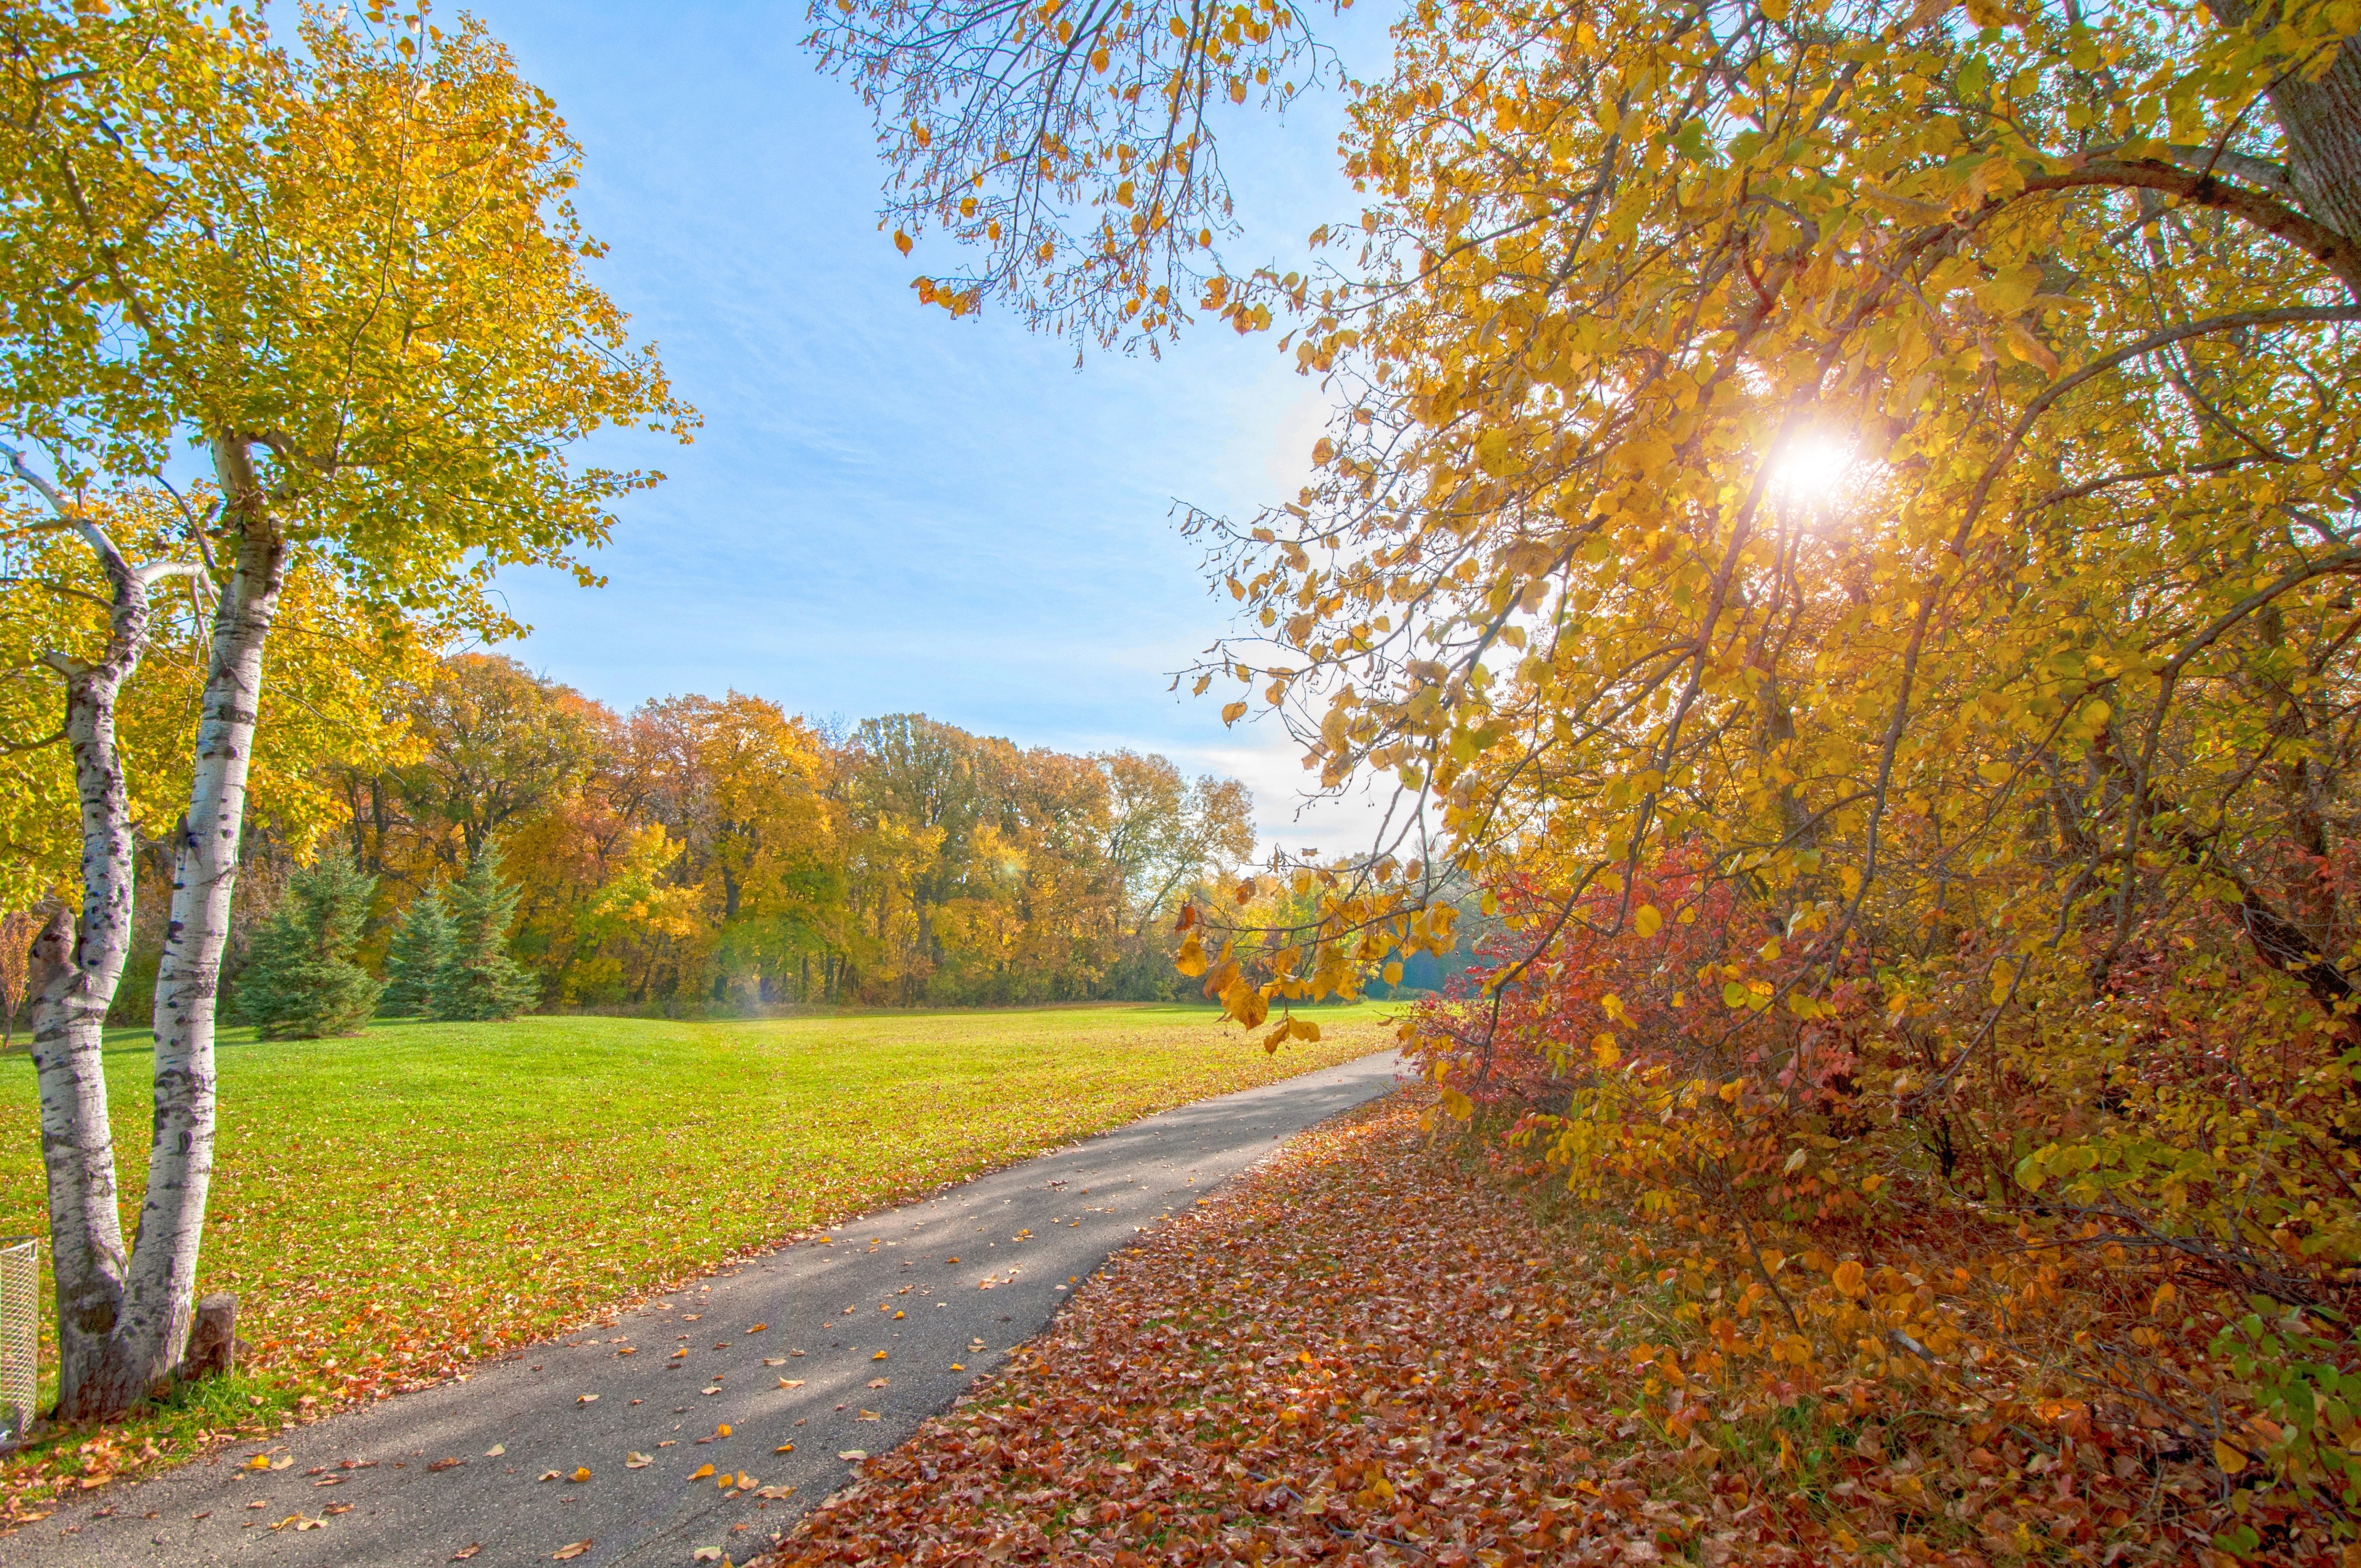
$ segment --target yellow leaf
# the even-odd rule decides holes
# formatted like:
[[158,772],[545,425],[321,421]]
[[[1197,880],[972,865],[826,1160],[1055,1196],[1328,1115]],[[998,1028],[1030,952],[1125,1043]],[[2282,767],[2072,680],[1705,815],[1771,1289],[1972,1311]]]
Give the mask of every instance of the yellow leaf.
[[873,1354],[872,1359],[875,1361],[883,1361],[888,1358],[888,1353],[883,1349]]
[[1232,725],[1247,712],[1248,705],[1246,701],[1240,700],[1224,705],[1221,711],[1221,720],[1224,726]]
[[2225,1475],[2235,1475],[2242,1472],[2249,1462],[2246,1453],[2224,1442],[2216,1440],[2213,1444],[2213,1453],[2218,1465]]
[[1849,1298],[1858,1299],[1865,1292],[1864,1271],[1859,1261],[1848,1260],[1839,1266],[1833,1274],[1832,1282],[1839,1292]]
[[1635,928],[1642,938],[1652,938],[1661,927],[1663,917],[1659,910],[1652,905],[1642,905],[1635,914],[1634,922]]
[[1464,1122],[1468,1121],[1472,1115],[1473,1108],[1472,1101],[1466,1094],[1455,1088],[1445,1085],[1440,1091],[1441,1103],[1444,1111],[1455,1119]]
[[592,1477],[592,1472],[586,1466],[578,1466],[567,1478],[570,1483],[578,1484],[589,1481]]
[[688,1478],[692,1481],[705,1479],[714,1475],[714,1466],[708,1463],[693,1473]]
[[913,240],[904,232],[897,229],[894,236],[894,242],[898,251],[905,256],[909,254],[913,247]]
[[644,1467],[652,1464],[652,1456],[634,1451],[627,1453],[625,1464],[628,1469],[635,1469]]

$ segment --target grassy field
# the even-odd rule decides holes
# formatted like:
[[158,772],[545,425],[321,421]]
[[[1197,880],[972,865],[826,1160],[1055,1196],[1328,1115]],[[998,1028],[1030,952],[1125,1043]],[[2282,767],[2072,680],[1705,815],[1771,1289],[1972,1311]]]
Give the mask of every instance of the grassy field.
[[[90,1433],[16,1457],[5,1475],[19,1512],[71,1475],[135,1467],[144,1445],[166,1454],[226,1431],[270,1428],[297,1405],[369,1398],[450,1374],[470,1357],[522,1342],[738,1254],[1181,1102],[1317,1069],[1390,1044],[1383,1006],[1316,1010],[1324,1038],[1269,1055],[1205,1008],[1114,1005],[712,1022],[536,1016],[504,1025],[381,1024],[357,1039],[266,1043],[232,1031],[219,1048],[221,1129],[200,1289],[236,1291],[251,1370],[77,1452]],[[33,1070],[22,1053],[0,1058],[0,1105],[16,1135],[0,1146],[0,1233],[47,1234]],[[106,1058],[128,1234],[144,1182],[150,1067],[145,1035],[126,1036]]]

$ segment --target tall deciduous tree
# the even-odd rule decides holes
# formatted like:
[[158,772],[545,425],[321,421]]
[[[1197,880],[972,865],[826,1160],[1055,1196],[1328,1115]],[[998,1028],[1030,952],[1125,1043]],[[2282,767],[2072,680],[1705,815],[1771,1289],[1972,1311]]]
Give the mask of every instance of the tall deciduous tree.
[[[388,616],[424,609],[490,630],[505,624],[480,592],[486,575],[505,562],[573,565],[571,550],[606,536],[608,501],[648,477],[568,466],[566,444],[598,425],[644,418],[685,434],[687,417],[581,267],[593,246],[566,203],[577,155],[553,107],[475,22],[445,34],[419,17],[306,11],[296,49],[279,48],[249,13],[162,4],[122,8],[29,4],[12,9],[0,69],[0,178],[8,230],[0,255],[0,423],[49,466],[13,466],[100,564],[109,584],[110,631],[100,657],[64,675],[85,817],[82,909],[43,933],[36,1018],[60,1311],[60,1412],[76,1420],[120,1411],[177,1367],[187,1335],[213,1149],[214,1005],[269,645],[292,557],[312,555]],[[215,600],[187,806],[175,833],[172,905],[157,986],[154,1146],[135,1249],[120,1236],[97,1032],[127,943],[131,860],[110,710],[147,638],[149,591],[165,569],[201,572]],[[190,449],[207,466],[218,503],[189,505],[179,558],[144,565],[127,558],[80,499],[96,476],[166,484]]]
[[[1373,772],[1401,785],[1394,838],[1358,867],[1303,867],[1283,927],[1194,936],[1185,957],[1239,1017],[1339,988],[1455,935],[1433,894],[1462,877],[1507,923],[1483,1007],[1435,1058],[1458,1081],[1492,1071],[1500,999],[1542,991],[1543,1073],[1583,1111],[1559,1153],[1592,1171],[1626,1156],[1717,1203],[1866,1179],[1867,1148],[2005,1196],[2072,1173],[2069,1212],[2232,1282],[2303,1299],[2361,1258],[2352,1020],[2361,1002],[2359,817],[2361,484],[2361,16],[2349,5],[1642,4],[1456,1],[1405,15],[1389,73],[1355,92],[1344,151],[1365,209],[1312,236],[1330,262],[1314,274],[1212,279],[1199,302],[1245,331],[1271,327],[1344,405],[1303,490],[1252,520],[1196,519],[1246,622],[1200,672],[1199,691],[1234,683],[1224,718],[1277,710],[1330,788]],[[842,27],[875,79],[917,83],[1005,27],[994,90],[1032,95],[1038,125],[1095,89],[1052,71],[1060,7],[973,14],[856,4]],[[1002,123],[934,114],[922,93],[884,132],[899,181],[966,170],[983,211],[1030,177]],[[1091,149],[1058,172],[1073,202],[1119,196],[1120,161]],[[1115,80],[1170,54],[1148,27]]]

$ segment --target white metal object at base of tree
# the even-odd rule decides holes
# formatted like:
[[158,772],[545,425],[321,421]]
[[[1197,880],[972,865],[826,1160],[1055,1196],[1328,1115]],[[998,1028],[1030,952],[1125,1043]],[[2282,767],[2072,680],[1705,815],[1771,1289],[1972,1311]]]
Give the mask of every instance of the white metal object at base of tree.
[[0,1237],[0,1451],[22,1443],[36,1417],[38,1383],[38,1240],[30,1236]]

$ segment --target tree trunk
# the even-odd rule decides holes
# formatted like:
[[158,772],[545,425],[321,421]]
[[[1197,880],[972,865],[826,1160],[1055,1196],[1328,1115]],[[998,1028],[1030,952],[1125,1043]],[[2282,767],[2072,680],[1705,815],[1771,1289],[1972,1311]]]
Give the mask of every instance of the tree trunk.
[[[2314,81],[2295,75],[2270,89],[2269,101],[2287,139],[2290,181],[2308,214],[2349,239],[2361,241],[2361,50],[2348,40],[2326,72]],[[2224,26],[2243,27],[2257,9],[2246,0],[2206,0],[2208,9]],[[2269,27],[2279,14],[2276,5],[2262,6],[2257,28]]]
[[116,1359],[127,1382],[144,1389],[178,1369],[189,1337],[215,1129],[214,1013],[241,840],[246,789],[261,687],[265,644],[282,586],[287,548],[283,533],[263,501],[243,443],[221,438],[214,444],[216,473],[240,534],[236,557],[216,609],[197,736],[191,804],[177,828],[172,892],[156,989],[154,1137],[148,1182],[115,1332]]
[[79,798],[83,897],[79,916],[62,905],[51,912],[31,948],[28,976],[44,1162],[48,1182],[60,1373],[59,1409],[68,1420],[111,1412],[145,1392],[144,1384],[117,1403],[118,1376],[113,1354],[126,1273],[102,1051],[104,1024],[131,944],[136,850],[114,723],[116,697],[145,650],[149,622],[146,579],[129,566],[99,529],[61,510],[98,557],[113,587],[107,653],[95,665],[53,654],[46,662],[67,678],[67,727]]

